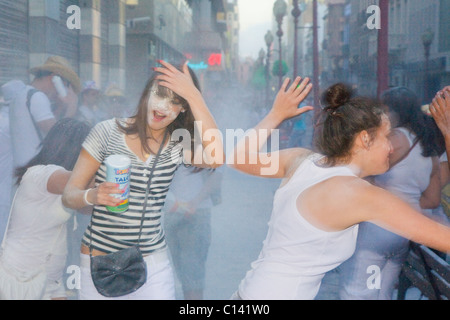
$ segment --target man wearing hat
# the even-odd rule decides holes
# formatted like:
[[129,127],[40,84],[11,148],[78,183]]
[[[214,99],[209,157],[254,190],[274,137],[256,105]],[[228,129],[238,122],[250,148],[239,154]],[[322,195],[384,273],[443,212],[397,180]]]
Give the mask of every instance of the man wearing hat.
[[80,95],[80,106],[77,113],[76,118],[82,121],[86,121],[92,126],[101,121],[106,119],[106,115],[104,114],[99,106],[102,96],[100,89],[97,86],[95,81],[90,80],[85,82],[84,82],[82,91]]
[[[30,69],[30,73],[34,75],[34,79],[30,85],[21,84],[21,88],[16,86],[14,89],[17,93],[14,99],[13,105],[10,106],[10,117],[11,138],[13,149],[14,167],[25,165],[39,150],[41,141],[56,122],[61,118],[74,116],[77,110],[78,94],[81,88],[80,79],[70,66],[67,60],[58,56],[53,56],[48,58],[43,65]],[[65,89],[65,96],[58,92],[54,77],[56,76],[60,78]],[[1,89],[8,91],[8,87],[13,86],[8,83]]]
[[106,102],[106,107],[108,114],[110,118],[124,118],[130,116],[127,104],[127,100],[124,95],[124,92],[119,87],[119,86],[113,83],[105,90]]

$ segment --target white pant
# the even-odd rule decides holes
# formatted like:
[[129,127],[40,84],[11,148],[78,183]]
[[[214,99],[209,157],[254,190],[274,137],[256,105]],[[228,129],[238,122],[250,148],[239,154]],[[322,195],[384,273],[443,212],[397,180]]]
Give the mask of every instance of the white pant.
[[127,295],[115,298],[108,298],[98,293],[93,283],[90,270],[90,259],[89,255],[81,254],[80,266],[81,268],[81,279],[80,300],[175,300],[175,284],[173,272],[169,258],[166,249],[165,251],[151,254],[143,258],[147,265],[147,280],[145,284],[135,292]]

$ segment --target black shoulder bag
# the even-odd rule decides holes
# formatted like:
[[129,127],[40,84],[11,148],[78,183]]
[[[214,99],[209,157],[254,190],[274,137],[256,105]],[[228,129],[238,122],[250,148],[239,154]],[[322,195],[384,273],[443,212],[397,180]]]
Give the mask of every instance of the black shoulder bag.
[[90,247],[90,263],[91,275],[94,285],[99,293],[106,297],[117,297],[126,295],[136,291],[145,284],[147,277],[147,270],[146,265],[139,247],[143,224],[145,214],[147,205],[147,200],[151,182],[157,162],[166,140],[168,131],[167,129],[158,152],[154,160],[147,186],[140,225],[138,243],[130,247],[105,255],[92,256],[92,249],[91,245],[92,239],[92,231],[91,229]]

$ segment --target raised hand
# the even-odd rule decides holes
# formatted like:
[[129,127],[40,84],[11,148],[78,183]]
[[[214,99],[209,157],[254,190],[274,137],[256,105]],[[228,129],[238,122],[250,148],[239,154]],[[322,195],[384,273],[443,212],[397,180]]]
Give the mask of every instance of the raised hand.
[[198,89],[195,86],[191,76],[188,68],[187,61],[182,65],[182,72],[169,63],[162,60],[158,62],[163,66],[154,68],[155,71],[161,73],[155,79],[159,80],[159,85],[166,87],[187,100],[191,95],[195,93],[199,93]]
[[288,87],[290,80],[289,78],[285,79],[282,86],[279,91],[277,95],[273,106],[271,112],[282,119],[282,120],[286,120],[290,118],[295,117],[308,111],[314,110],[312,106],[306,106],[298,109],[299,104],[307,97],[310,92],[312,88],[312,84],[309,83],[309,78],[302,79],[301,77],[297,77],[293,83]]
[[430,105],[430,112],[434,119],[435,119],[436,123],[444,136],[450,136],[450,90],[444,89],[437,94]]

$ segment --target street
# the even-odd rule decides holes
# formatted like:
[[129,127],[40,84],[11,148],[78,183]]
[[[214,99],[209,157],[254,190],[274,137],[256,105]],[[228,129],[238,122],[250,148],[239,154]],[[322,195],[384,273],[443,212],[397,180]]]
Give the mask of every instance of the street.
[[223,187],[223,204],[213,209],[212,220],[212,240],[206,268],[206,280],[205,299],[215,300],[229,299],[236,289],[250,267],[250,263],[257,258],[267,231],[267,225],[271,212],[273,195],[279,184],[278,180],[251,177],[227,168],[224,175]]

